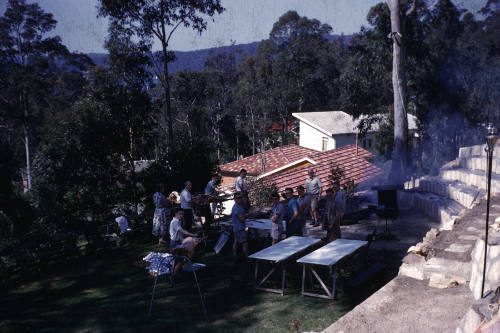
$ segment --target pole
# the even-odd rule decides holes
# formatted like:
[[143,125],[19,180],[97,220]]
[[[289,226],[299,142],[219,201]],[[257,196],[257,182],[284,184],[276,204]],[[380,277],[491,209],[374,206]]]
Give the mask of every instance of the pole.
[[488,144],[486,148],[488,165],[487,174],[487,201],[486,214],[485,237],[484,255],[483,268],[482,284],[481,291],[481,296],[483,299],[484,295],[485,278],[486,272],[487,253],[488,239],[489,220],[490,198],[491,178],[492,166],[493,147],[489,147]]
[[487,169],[487,201],[486,214],[485,237],[484,255],[483,266],[483,272],[481,292],[481,297],[484,298],[484,289],[486,274],[487,254],[488,238],[489,220],[490,200],[491,184],[492,162],[493,154],[496,143],[498,139],[498,131],[496,127],[490,122],[486,128],[487,132],[486,139],[486,147],[488,168]]

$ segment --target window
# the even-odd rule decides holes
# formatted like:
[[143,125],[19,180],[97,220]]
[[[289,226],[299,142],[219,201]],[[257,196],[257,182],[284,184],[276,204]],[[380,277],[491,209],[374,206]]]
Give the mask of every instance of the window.
[[326,137],[322,137],[322,151],[326,151],[328,148],[328,139],[330,138]]
[[372,148],[372,139],[368,139],[368,148]]

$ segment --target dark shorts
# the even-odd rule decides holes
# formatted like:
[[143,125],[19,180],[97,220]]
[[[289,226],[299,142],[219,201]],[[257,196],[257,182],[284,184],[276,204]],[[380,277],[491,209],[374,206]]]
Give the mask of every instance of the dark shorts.
[[239,230],[241,231],[234,232],[234,235],[235,239],[239,244],[247,242],[247,238],[248,239],[246,230]]

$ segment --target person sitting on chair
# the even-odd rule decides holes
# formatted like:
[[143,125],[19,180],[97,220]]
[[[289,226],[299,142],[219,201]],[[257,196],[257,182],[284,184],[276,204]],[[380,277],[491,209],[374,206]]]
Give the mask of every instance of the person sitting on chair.
[[196,235],[182,228],[181,223],[182,219],[184,215],[184,210],[181,208],[176,208],[175,215],[170,224],[170,250],[171,250],[182,245],[184,240],[185,236],[195,237]]

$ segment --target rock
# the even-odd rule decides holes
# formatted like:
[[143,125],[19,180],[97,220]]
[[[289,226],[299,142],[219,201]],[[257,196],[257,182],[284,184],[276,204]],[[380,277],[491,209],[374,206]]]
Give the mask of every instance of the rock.
[[434,228],[431,229],[431,230],[427,232],[425,237],[431,239],[435,239],[440,233],[438,229]]
[[490,303],[488,304],[481,304],[479,307],[479,311],[484,317],[487,321],[491,321],[494,316],[498,313],[499,305],[498,303]]
[[429,248],[429,243],[420,242],[416,244],[416,245],[409,248],[408,252],[412,252],[416,254],[423,255],[425,256],[428,252]]

